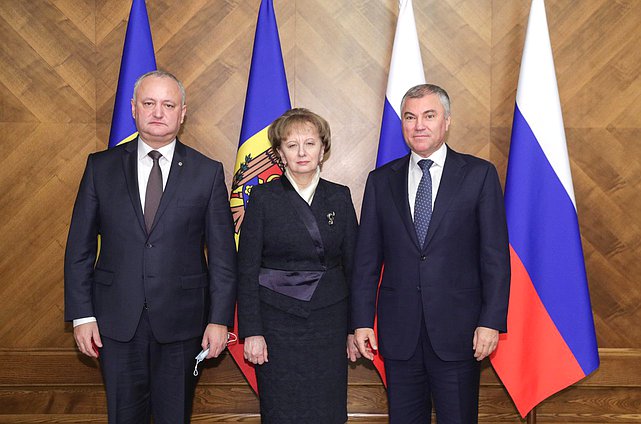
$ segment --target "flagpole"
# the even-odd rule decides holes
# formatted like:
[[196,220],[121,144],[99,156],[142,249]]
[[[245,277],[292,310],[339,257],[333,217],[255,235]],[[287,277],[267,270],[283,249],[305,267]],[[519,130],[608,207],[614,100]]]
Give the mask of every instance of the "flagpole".
[[526,423],[529,424],[536,424],[536,408],[533,408],[527,415],[526,419]]

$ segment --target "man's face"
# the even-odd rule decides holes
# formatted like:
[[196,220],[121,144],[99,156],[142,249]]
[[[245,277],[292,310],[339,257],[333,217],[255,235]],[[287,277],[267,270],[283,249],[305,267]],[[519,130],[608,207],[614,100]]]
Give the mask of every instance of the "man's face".
[[132,112],[140,137],[149,145],[154,148],[159,148],[171,142],[176,136],[184,119],[186,111],[186,106],[181,104],[181,93],[177,83],[171,78],[151,76],[144,79],[139,85],[135,101],[132,99]]
[[438,149],[444,142],[450,123],[450,116],[445,117],[445,110],[436,94],[429,94],[421,98],[407,98],[401,112],[402,122],[402,130],[404,138],[410,149],[422,157],[428,157]]

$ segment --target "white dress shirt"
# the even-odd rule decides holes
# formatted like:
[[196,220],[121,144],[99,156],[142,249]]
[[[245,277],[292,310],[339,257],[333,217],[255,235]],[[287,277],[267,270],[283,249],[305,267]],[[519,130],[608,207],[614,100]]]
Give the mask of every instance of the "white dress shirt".
[[300,188],[294,180],[289,174],[286,168],[284,174],[298,194],[305,200],[307,204],[311,206],[315,192],[319,182],[320,178],[320,167],[318,167],[313,178],[311,182],[308,186],[304,188]]
[[447,148],[444,142],[441,147],[427,158],[420,157],[416,152],[411,152],[408,173],[408,193],[409,203],[412,219],[414,219],[414,211],[416,195],[420,181],[424,173],[418,164],[421,159],[429,159],[434,161],[429,170],[432,182],[432,208],[433,210],[435,201],[439,188],[447,153]]
[[[170,143],[158,149],[154,149],[142,141],[142,139],[138,138],[138,144],[137,155],[138,159],[137,168],[138,186],[142,209],[144,210],[146,191],[147,184],[153,163],[153,159],[147,154],[152,150],[157,150],[163,155],[159,160],[159,165],[161,169],[163,181],[163,191],[166,186],[176,145],[175,139]],[[85,317],[87,318],[73,319],[73,327],[83,324],[96,321],[96,317]]]
[[153,164],[153,160],[148,154],[151,150],[156,150],[161,153],[162,157],[159,160],[159,165],[161,169],[163,181],[163,191],[166,186],[176,145],[176,141],[175,139],[170,143],[158,149],[154,149],[139,139],[137,155],[138,155],[138,166],[137,166],[139,193],[142,207],[144,211],[147,184]]

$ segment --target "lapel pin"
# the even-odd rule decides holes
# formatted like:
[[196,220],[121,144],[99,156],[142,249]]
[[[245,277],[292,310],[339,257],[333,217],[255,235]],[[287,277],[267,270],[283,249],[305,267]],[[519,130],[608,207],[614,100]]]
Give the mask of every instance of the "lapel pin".
[[335,214],[334,210],[326,215],[328,220],[328,223],[331,227],[334,224]]
[[178,166],[181,166],[179,167],[183,166],[183,162],[181,161],[179,161],[178,164]]

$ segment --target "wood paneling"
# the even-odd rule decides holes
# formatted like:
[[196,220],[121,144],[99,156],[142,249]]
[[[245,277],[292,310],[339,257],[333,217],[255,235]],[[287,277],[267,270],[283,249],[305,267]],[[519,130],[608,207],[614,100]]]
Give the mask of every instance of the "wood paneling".
[[[9,416],[23,415],[29,420],[50,414],[49,421],[66,414],[68,419],[90,416],[104,418],[106,407],[103,386],[97,362],[87,359],[70,349],[49,349],[45,350],[0,350],[0,423]],[[641,422],[641,353],[641,349],[601,349],[602,363],[600,369],[580,383],[552,397],[538,409],[539,422],[557,422],[561,419],[566,422]],[[221,420],[256,422],[259,409],[258,401],[246,383],[230,356],[224,355],[220,359],[207,361],[201,375],[194,402],[194,414],[205,422]],[[348,407],[351,415],[350,422],[386,422],[386,396],[377,374],[369,364],[359,363],[350,367],[349,378]],[[480,418],[482,422],[517,423],[519,419],[513,405],[492,369],[486,361],[481,375]]]
[[[0,2],[0,134],[0,346],[0,422],[104,422],[104,399],[98,370],[93,362],[76,357],[70,327],[63,323],[62,261],[72,205],[87,154],[106,147],[130,0],[4,0]],[[593,375],[539,407],[538,422],[641,422],[639,351],[641,347],[641,262],[641,200],[637,187],[641,178],[641,53],[641,0],[546,0],[547,8],[598,338],[604,365]],[[367,174],[374,164],[397,11],[397,0],[274,0],[292,103],[313,109],[330,121],[334,135],[333,152],[323,171],[326,178],[349,185],[358,211]],[[414,7],[427,79],[446,88],[452,97],[453,117],[449,142],[454,148],[490,159],[504,177],[517,81],[529,7],[529,0],[414,0]],[[148,7],[158,65],[178,75],[188,88],[188,115],[180,136],[186,143],[223,162],[229,183],[236,154],[259,0],[153,0]],[[209,364],[197,394],[194,422],[257,422],[257,402],[227,356],[215,367]],[[371,368],[361,363],[350,370],[350,422],[385,422],[385,392]],[[483,370],[481,420],[485,422],[519,422],[512,404],[490,369]]]

